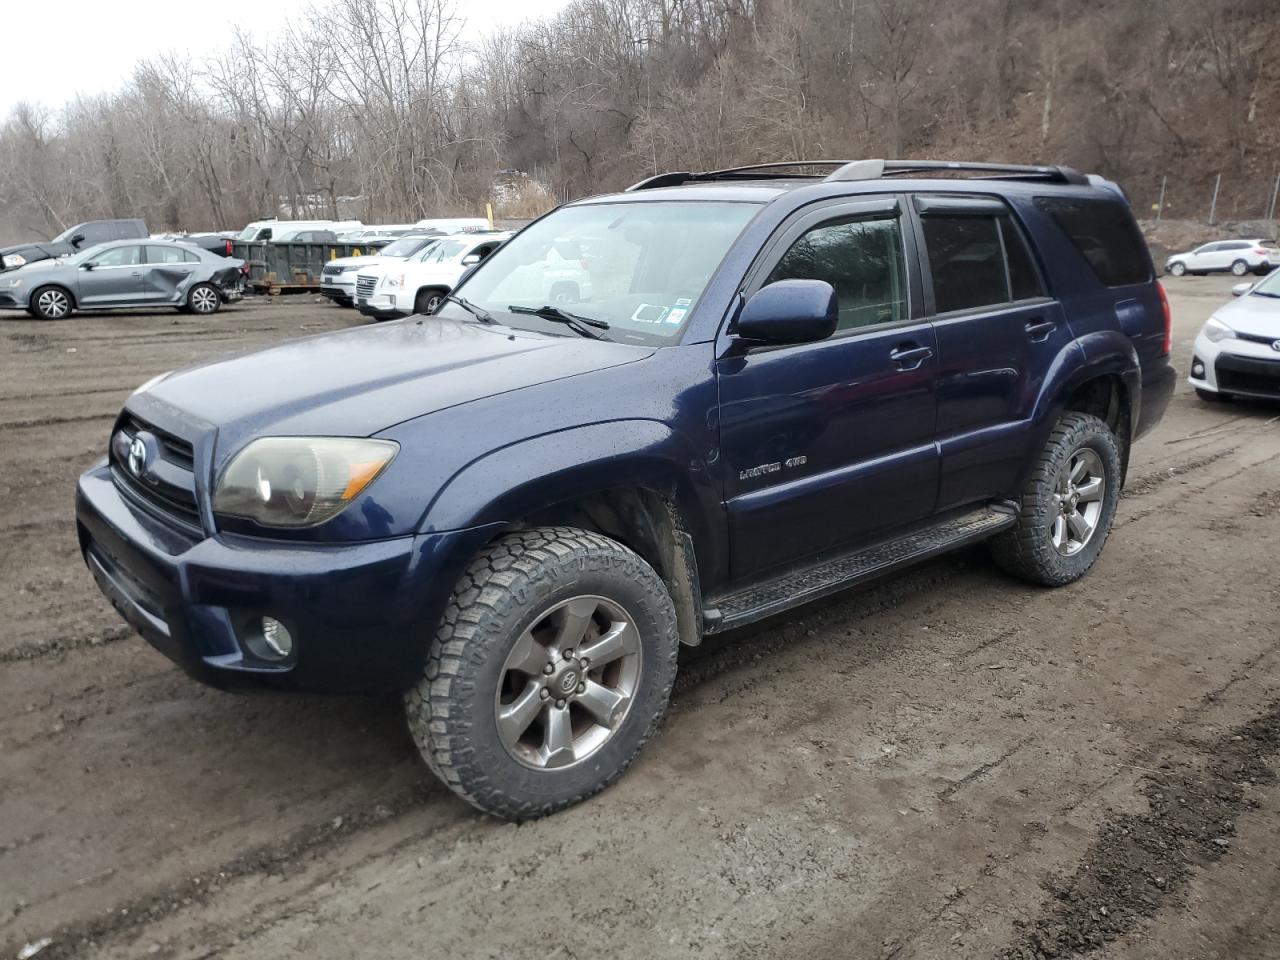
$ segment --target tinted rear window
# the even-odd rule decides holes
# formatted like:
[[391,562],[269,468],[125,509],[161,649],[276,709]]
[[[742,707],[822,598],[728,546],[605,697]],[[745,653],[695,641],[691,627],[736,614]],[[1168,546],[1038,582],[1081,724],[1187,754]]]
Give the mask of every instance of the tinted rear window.
[[1035,200],[1036,207],[1052,217],[1088,262],[1101,282],[1108,286],[1118,286],[1146,282],[1151,279],[1150,261],[1143,238],[1127,209],[1119,203],[1103,200],[1040,197]]

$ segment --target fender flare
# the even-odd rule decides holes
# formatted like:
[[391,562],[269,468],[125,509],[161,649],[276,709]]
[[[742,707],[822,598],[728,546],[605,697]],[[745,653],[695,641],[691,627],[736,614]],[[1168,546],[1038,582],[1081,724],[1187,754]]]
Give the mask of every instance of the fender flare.
[[634,419],[597,422],[539,435],[491,451],[463,466],[435,493],[418,524],[419,532],[426,533],[496,524],[516,527],[524,517],[559,504],[621,488],[641,488],[657,494],[674,504],[696,548],[699,568],[716,571],[724,554],[713,522],[720,494],[708,465],[687,439],[659,420]]

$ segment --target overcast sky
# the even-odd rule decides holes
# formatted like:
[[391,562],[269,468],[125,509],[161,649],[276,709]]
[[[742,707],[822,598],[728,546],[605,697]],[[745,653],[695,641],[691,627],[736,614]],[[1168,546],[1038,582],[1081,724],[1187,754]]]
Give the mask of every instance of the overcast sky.
[[[94,94],[117,90],[139,61],[165,50],[186,50],[196,57],[218,51],[229,42],[237,24],[251,30],[255,37],[266,39],[319,0],[230,0],[201,0],[192,3],[181,0],[0,0],[5,50],[0,57],[0,120],[23,99],[57,108],[79,93]],[[564,6],[567,0],[472,0],[458,4],[460,12],[472,12],[466,35],[474,39],[496,26],[513,25],[527,19],[538,19]]]

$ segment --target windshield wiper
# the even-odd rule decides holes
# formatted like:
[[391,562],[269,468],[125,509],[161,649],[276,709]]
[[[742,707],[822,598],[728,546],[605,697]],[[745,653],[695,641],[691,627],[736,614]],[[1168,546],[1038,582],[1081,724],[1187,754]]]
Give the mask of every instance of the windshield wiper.
[[609,330],[611,325],[604,321],[571,313],[552,305],[546,305],[539,307],[531,307],[519,305],[510,305],[507,309],[510,313],[533,315],[549,321],[563,323],[579,335],[595,339],[607,339],[590,329]]
[[448,294],[442,299],[446,302],[451,302],[460,306],[475,316],[481,322],[489,324],[494,324],[498,322],[492,315],[482,308],[461,297],[452,294]]
[[1269,297],[1270,298],[1280,299],[1280,292],[1253,290],[1250,295]]

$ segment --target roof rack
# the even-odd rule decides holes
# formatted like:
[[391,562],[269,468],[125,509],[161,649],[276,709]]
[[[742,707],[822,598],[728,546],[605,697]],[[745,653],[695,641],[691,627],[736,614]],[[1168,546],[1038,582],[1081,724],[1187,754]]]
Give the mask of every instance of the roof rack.
[[[960,161],[863,159],[854,161],[842,160],[802,160],[756,164],[703,172],[668,172],[645,179],[629,187],[627,191],[633,191],[680,185],[695,182],[782,179],[811,179],[825,181],[861,181],[901,175],[943,173],[974,173],[981,179],[1029,179],[1087,186],[1090,181],[1086,176],[1069,167],[1053,165],[1025,165]],[[785,171],[807,167],[836,168],[826,175]]]

